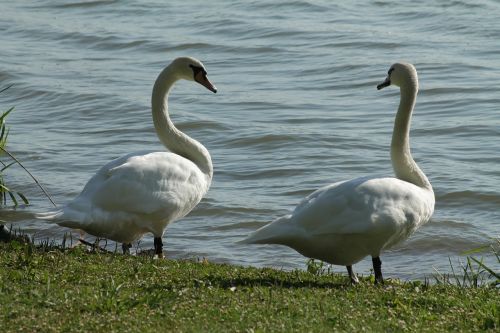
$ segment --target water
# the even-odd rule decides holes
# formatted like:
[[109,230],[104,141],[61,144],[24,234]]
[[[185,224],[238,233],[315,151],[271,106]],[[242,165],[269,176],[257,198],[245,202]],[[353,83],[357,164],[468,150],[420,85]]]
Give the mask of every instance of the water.
[[[392,175],[389,150],[393,119],[399,98],[397,89],[375,90],[394,61],[403,60],[414,63],[419,73],[420,89],[412,125],[411,142],[413,155],[431,180],[436,193],[436,210],[431,222],[402,244],[383,254],[385,276],[418,279],[449,268],[448,256],[455,262],[463,251],[490,244],[500,233],[500,153],[500,57],[500,3],[496,1],[397,2],[359,1],[337,4],[327,1],[296,1],[261,2],[191,1],[116,1],[60,2],[2,1],[0,19],[0,87],[15,85],[0,96],[0,111],[15,105],[16,109],[8,118],[11,129],[9,148],[45,185],[59,205],[75,197],[94,172],[103,164],[130,151],[162,148],[154,133],[150,113],[151,87],[159,71],[175,57],[189,54],[202,60],[219,92],[215,95],[192,83],[180,82],[171,94],[170,111],[178,127],[203,143],[211,152],[215,168],[214,182],[207,196],[189,216],[169,227],[164,239],[169,258],[207,257],[210,261],[288,269],[304,268],[307,260],[289,248],[278,246],[244,246],[233,243],[266,223],[291,211],[303,196],[328,183],[370,174]],[[21,190],[31,199],[32,207],[15,211],[5,210],[0,214],[39,238],[61,238],[66,229],[33,220],[29,213],[49,210],[51,205],[20,169],[9,169],[6,176],[11,187]],[[368,258],[355,266],[358,273],[368,274],[372,262]],[[152,247],[152,239],[148,234],[139,245],[143,248]]]

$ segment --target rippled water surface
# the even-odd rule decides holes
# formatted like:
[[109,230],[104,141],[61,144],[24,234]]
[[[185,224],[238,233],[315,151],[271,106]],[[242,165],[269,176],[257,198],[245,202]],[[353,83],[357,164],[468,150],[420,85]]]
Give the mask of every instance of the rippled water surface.
[[[399,97],[398,89],[375,90],[392,63],[401,59],[415,64],[419,73],[420,89],[411,132],[412,153],[433,184],[437,202],[433,219],[403,244],[383,253],[385,276],[416,278],[432,275],[434,268],[447,271],[450,256],[454,262],[463,251],[487,245],[500,234],[500,27],[500,3],[496,1],[350,1],[339,5],[332,1],[297,1],[167,1],[39,1],[2,1],[0,19],[0,87],[14,86],[0,95],[0,110],[17,107],[8,119],[11,129],[9,149],[42,181],[59,205],[75,197],[100,165],[128,152],[147,149],[163,150],[154,133],[150,112],[151,87],[159,71],[176,56],[189,55],[202,60],[219,92],[215,95],[192,83],[180,82],[171,93],[170,110],[177,127],[202,142],[211,152],[216,172],[209,194],[189,216],[169,226],[164,240],[169,258],[207,257],[211,261],[289,269],[305,267],[306,259],[287,247],[276,246],[245,246],[234,243],[262,225],[292,210],[305,195],[328,183],[370,174],[392,175],[389,150],[393,121]],[[11,187],[21,190],[31,199],[32,205],[25,209],[1,212],[3,219],[22,222],[15,224],[40,238],[61,237],[66,229],[35,221],[29,213],[50,210],[50,204],[20,169],[10,168],[6,176]],[[368,274],[372,262],[368,258],[355,267],[359,273]],[[148,235],[139,243],[142,248],[152,247],[152,238]]]

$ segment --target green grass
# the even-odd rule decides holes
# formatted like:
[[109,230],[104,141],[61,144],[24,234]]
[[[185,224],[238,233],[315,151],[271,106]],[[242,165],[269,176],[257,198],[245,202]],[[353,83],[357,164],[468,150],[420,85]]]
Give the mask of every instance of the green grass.
[[336,331],[357,332],[366,331],[402,332],[406,331],[425,332],[499,330],[500,326],[500,304],[499,289],[485,285],[477,288],[467,288],[446,284],[431,285],[420,282],[389,281],[381,287],[374,286],[367,277],[357,286],[348,285],[346,276],[295,271],[287,272],[271,269],[248,268],[197,261],[156,260],[146,256],[129,256],[105,253],[90,253],[81,248],[62,250],[49,245],[37,246],[15,242],[0,243],[0,326],[3,332],[80,332],[84,331],[105,332],[255,332],[327,332]]

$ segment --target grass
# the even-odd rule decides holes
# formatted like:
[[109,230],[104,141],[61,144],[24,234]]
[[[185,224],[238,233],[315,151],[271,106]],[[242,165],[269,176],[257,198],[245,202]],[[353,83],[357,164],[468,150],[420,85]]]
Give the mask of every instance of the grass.
[[468,251],[462,254],[467,256],[465,262],[461,260],[458,261],[458,269],[452,262],[450,257],[449,260],[452,274],[441,274],[438,270],[434,276],[435,283],[440,284],[452,284],[466,288],[476,288],[486,284],[492,287],[500,287],[500,271],[498,271],[484,263],[484,257],[478,258],[471,256],[472,254],[476,255],[480,253],[488,252],[492,255],[492,259],[500,266],[500,238],[496,238],[490,245]]
[[500,328],[500,300],[499,289],[486,284],[475,288],[466,288],[447,283],[437,284],[414,282],[388,281],[383,287],[376,287],[365,277],[357,287],[348,285],[346,276],[322,273],[321,266],[312,272],[302,271],[285,272],[273,269],[261,269],[209,263],[205,260],[189,261],[156,260],[148,256],[125,256],[120,254],[89,252],[82,248],[62,249],[47,242],[39,246],[15,241],[0,244],[0,324],[3,332],[62,332],[100,331],[111,332],[295,332],[313,331],[317,332],[346,331],[389,332],[494,331]]

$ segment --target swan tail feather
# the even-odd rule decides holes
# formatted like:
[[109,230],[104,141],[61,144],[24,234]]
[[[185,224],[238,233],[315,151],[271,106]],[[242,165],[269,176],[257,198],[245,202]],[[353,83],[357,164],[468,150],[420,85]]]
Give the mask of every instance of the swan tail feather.
[[285,245],[289,243],[293,239],[297,238],[297,234],[295,226],[290,222],[291,218],[291,215],[287,215],[279,218],[272,222],[260,228],[254,232],[246,238],[238,242],[240,244],[281,244]]
[[64,215],[64,211],[62,210],[55,210],[57,211],[52,211],[41,213],[34,214],[36,215],[34,216],[38,219],[47,221],[49,223],[55,223],[60,222],[61,217]]
[[77,210],[66,208],[58,210],[35,214],[36,218],[44,221],[51,224],[57,224],[66,227],[79,229],[84,224],[85,218],[85,214]]

